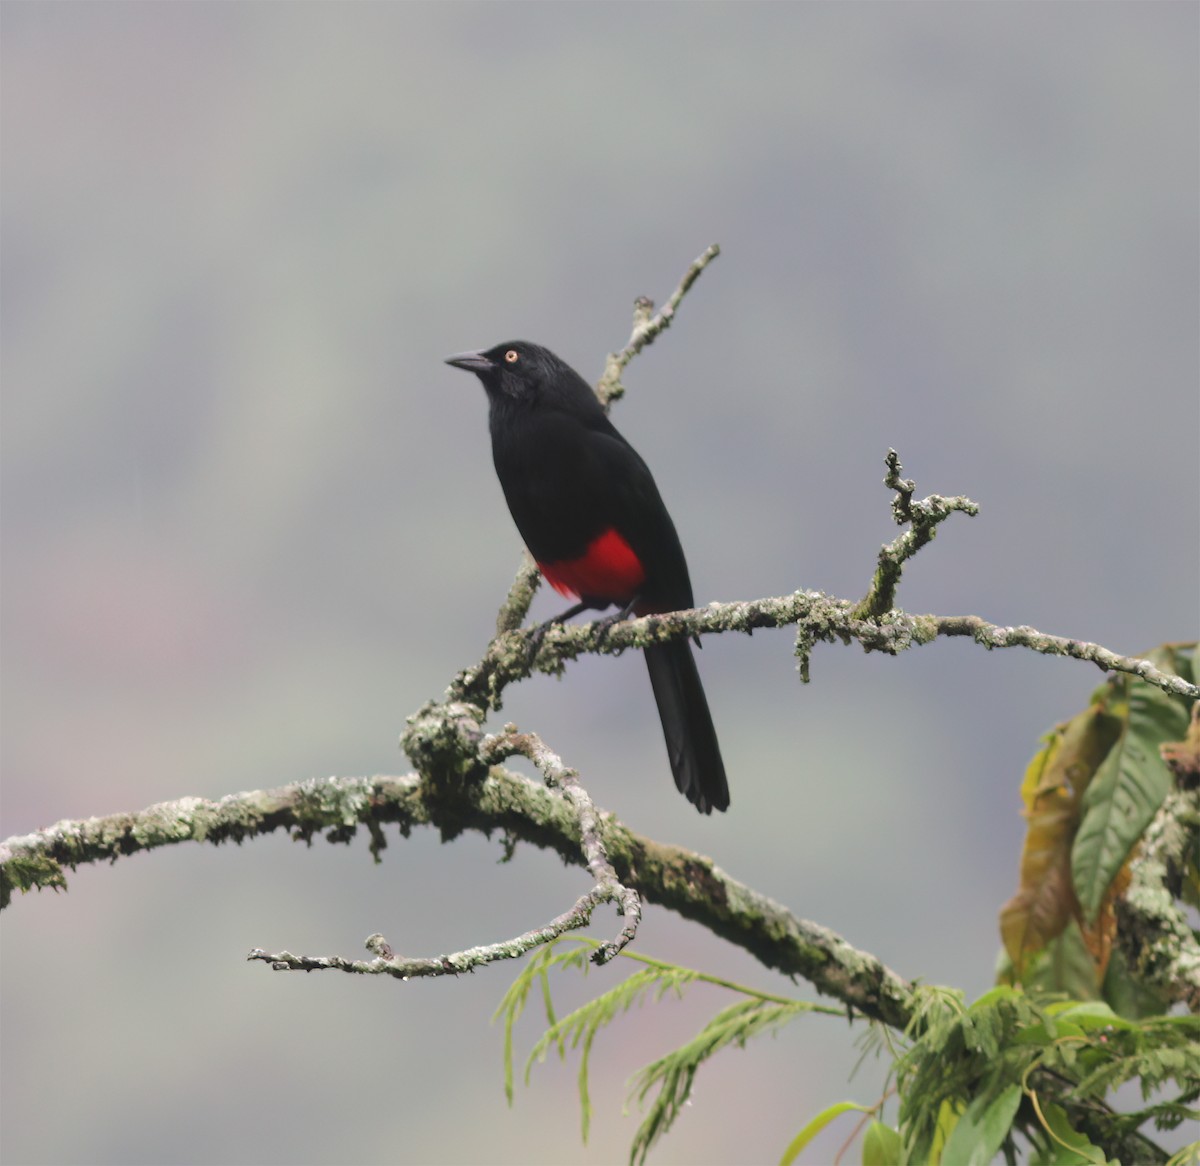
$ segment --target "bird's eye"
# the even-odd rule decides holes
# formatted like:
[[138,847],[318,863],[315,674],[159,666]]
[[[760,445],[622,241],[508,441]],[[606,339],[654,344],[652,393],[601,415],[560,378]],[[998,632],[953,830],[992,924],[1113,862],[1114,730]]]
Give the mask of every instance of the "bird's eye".
[[519,358],[519,353],[514,349],[510,349],[506,351],[504,358],[506,362],[512,364],[517,362]]

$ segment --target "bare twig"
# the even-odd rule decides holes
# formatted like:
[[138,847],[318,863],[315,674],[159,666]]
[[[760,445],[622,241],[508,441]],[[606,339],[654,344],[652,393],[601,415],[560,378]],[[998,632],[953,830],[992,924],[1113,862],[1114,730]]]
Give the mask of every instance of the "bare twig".
[[900,581],[904,563],[935,537],[937,525],[957,511],[973,516],[978,513],[978,505],[963,496],[947,498],[935,494],[914,503],[915,482],[901,478],[902,469],[897,452],[890,448],[885,459],[888,471],[884,480],[885,486],[897,492],[892,504],[893,517],[897,525],[909,525],[910,529],[880,549],[876,569],[869,592],[855,609],[854,616],[860,619],[878,619],[894,607],[896,590]]
[[600,817],[589,795],[579,782],[577,771],[564,765],[560,757],[551,751],[535,733],[519,733],[514,725],[507,725],[502,734],[484,739],[480,755],[491,765],[516,754],[526,756],[541,771],[548,787],[558,791],[569,803],[578,820],[582,852],[588,869],[595,881],[593,892],[598,902],[613,901],[627,921],[617,938],[600,946],[592,956],[593,962],[601,965],[608,962],[634,939],[641,916],[641,903],[636,892],[622,885],[607,855],[602,836]]
[[302,971],[335,970],[354,974],[387,975],[404,980],[433,976],[458,975],[500,960],[518,958],[532,950],[588,923],[593,909],[609,899],[608,891],[598,886],[578,900],[572,908],[545,925],[508,940],[431,958],[407,957],[396,954],[383,936],[378,934],[368,937],[364,945],[377,957],[370,960],[353,960],[338,956],[319,956],[297,955],[287,951],[271,953],[255,948],[248,953],[247,960],[266,962],[277,971]]
[[527,757],[541,771],[547,787],[558,794],[568,805],[577,823],[580,847],[587,868],[596,882],[592,890],[577,900],[573,907],[547,924],[505,941],[432,958],[400,957],[382,935],[371,935],[365,945],[377,957],[372,960],[352,960],[338,956],[318,957],[253,949],[248,958],[270,963],[275,970],[318,970],[333,969],[358,974],[386,974],[405,979],[436,975],[459,974],[498,960],[516,958],[569,932],[588,925],[595,907],[613,901],[627,922],[614,940],[598,945],[591,959],[600,966],[610,961],[634,939],[641,916],[641,901],[636,891],[623,886],[606,854],[601,834],[600,817],[589,795],[579,783],[577,772],[567,766],[535,733],[521,733],[512,725],[507,725],[501,734],[484,738],[479,746],[479,759],[489,767],[517,754]]
[[662,309],[655,315],[653,301],[641,296],[635,302],[633,329],[629,341],[621,351],[609,354],[604,372],[596,387],[597,396],[606,408],[625,392],[620,378],[623,371],[634,357],[672,323],[677,308],[703,270],[720,254],[719,244],[714,243],[707,248],[690,266]]
[[991,624],[976,616],[942,617],[918,617],[933,622],[938,636],[968,636],[985,648],[1025,647],[1040,653],[1089,661],[1095,664],[1103,671],[1114,671],[1136,676],[1169,694],[1194,699],[1200,698],[1200,687],[1172,673],[1162,671],[1144,658],[1119,655],[1097,644],[1043,633],[1029,626],[1006,627]]
[[497,616],[496,627],[496,636],[518,629],[523,623],[541,580],[541,573],[533,559],[526,551],[504,602]]

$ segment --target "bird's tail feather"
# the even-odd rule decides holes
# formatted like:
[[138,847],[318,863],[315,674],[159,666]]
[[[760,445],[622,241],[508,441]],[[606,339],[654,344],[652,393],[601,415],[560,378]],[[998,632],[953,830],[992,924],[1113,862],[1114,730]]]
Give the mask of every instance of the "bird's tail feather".
[[677,787],[703,814],[711,813],[714,808],[723,812],[729,805],[728,784],[713,723],[690,644],[686,638],[647,646],[644,651],[651,682],[662,724],[671,766]]

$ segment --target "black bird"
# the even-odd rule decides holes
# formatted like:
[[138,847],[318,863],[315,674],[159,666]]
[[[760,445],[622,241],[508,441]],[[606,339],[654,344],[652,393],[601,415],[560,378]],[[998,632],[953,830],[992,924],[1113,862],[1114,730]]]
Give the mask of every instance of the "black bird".
[[[446,363],[476,373],[487,392],[494,465],[516,526],[547,581],[560,593],[580,601],[560,619],[587,609],[603,610],[614,604],[639,616],[693,607],[693,592],[679,538],[647,465],[609,420],[589,384],[551,351],[526,341],[510,341],[482,351],[466,352],[447,358]],[[716,734],[689,641],[681,639],[644,648],[676,786],[703,813],[729,808],[729,791]]]

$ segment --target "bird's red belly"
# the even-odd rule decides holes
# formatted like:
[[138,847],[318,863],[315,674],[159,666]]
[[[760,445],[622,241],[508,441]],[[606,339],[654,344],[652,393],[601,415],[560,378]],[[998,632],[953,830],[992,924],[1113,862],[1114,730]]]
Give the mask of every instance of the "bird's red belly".
[[573,559],[538,564],[544,576],[555,590],[570,598],[604,599],[611,603],[627,603],[637,595],[645,577],[643,567],[633,550],[615,528],[610,528],[590,542],[583,555]]

